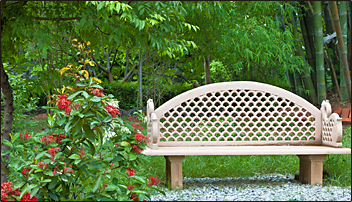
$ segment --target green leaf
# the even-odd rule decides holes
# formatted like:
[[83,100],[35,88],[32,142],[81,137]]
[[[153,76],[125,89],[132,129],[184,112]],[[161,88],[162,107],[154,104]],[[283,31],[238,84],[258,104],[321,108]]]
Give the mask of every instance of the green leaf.
[[99,174],[98,178],[96,179],[92,190],[93,192],[97,192],[95,191],[99,188],[101,181],[101,177],[103,177]]
[[95,154],[95,148],[91,141],[87,139],[86,140],[88,143],[90,147],[90,152],[92,156]]
[[105,3],[103,0],[102,3],[101,1],[97,7],[97,9],[98,11],[104,7]]
[[79,155],[78,154],[74,154],[69,157],[67,158],[72,159],[80,159]]
[[34,158],[38,160],[44,155],[47,154],[46,156],[50,157],[50,155],[46,152],[48,151],[44,151],[40,153]]
[[137,155],[135,153],[131,152],[130,154],[129,152],[129,160],[132,161],[136,159],[137,159]]
[[101,101],[101,97],[93,96],[90,100],[90,101],[95,102],[100,102]]
[[88,126],[90,125],[85,124],[84,126],[83,124],[83,129],[85,133],[85,136],[89,139],[93,141],[95,140],[95,136],[94,131]]
[[[53,200],[58,201],[58,196],[51,191],[50,189],[48,192],[48,194]],[[62,199],[64,197],[61,197],[61,201]]]
[[[48,186],[48,189],[51,189],[55,187],[57,183],[58,177],[57,176],[52,178],[50,179],[52,179]],[[49,194],[50,196],[50,191]]]
[[18,138],[19,136],[20,138],[20,134],[18,133],[16,133],[11,139],[12,142],[15,142]]
[[39,188],[39,186],[36,187],[32,190],[30,194],[30,198],[31,198],[38,192]]
[[129,177],[132,178],[142,183],[142,184],[146,184],[147,183],[146,180],[139,176],[134,175],[134,176]]
[[84,91],[78,91],[70,95],[67,99],[73,99],[74,98],[79,94],[83,92],[86,92]]
[[88,84],[81,83],[77,83],[77,86],[80,87],[86,87],[87,85]]
[[6,140],[2,140],[2,143],[10,147],[11,148],[13,148],[13,146],[10,141]]

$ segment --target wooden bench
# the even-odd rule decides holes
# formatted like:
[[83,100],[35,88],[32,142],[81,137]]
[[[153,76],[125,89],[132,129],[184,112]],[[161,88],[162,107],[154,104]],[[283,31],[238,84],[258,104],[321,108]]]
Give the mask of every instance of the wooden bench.
[[342,129],[341,118],[336,114],[331,114],[331,107],[328,101],[323,101],[321,111],[304,99],[284,89],[263,83],[244,81],[237,81],[205,85],[185,92],[168,101],[155,110],[152,99],[147,100],[147,130],[149,142],[144,154],[152,156],[164,156],[166,160],[166,178],[172,189],[179,189],[183,187],[182,176],[182,162],[186,155],[296,155],[300,158],[299,178],[303,183],[316,184],[322,184],[323,162],[328,154],[351,154],[351,148],[342,148]]

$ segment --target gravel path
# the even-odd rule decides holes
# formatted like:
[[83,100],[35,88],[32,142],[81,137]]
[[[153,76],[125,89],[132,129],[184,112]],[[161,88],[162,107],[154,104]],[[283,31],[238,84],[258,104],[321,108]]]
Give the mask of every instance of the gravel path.
[[151,196],[151,201],[286,201],[290,200],[301,201],[319,201],[324,200],[351,201],[351,186],[345,188],[321,186],[320,185],[314,186],[303,184],[296,180],[294,180],[294,176],[277,174],[273,174],[269,175],[257,175],[253,177],[235,178],[184,178],[184,189],[179,191],[169,191],[165,188],[166,197],[161,194]]

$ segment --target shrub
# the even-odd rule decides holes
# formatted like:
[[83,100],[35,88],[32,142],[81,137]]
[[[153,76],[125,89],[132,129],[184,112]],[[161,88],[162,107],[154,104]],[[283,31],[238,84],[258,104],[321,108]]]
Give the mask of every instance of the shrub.
[[[1,143],[8,145],[11,149],[4,152],[3,155],[10,153],[9,168],[10,172],[8,176],[10,180],[14,185],[11,189],[17,192],[10,197],[17,197],[17,199],[40,200],[97,200],[142,200],[148,196],[151,189],[164,193],[155,186],[161,183],[155,177],[143,178],[138,175],[137,164],[148,139],[145,135],[144,129],[137,124],[131,125],[124,123],[119,116],[118,103],[113,100],[113,96],[106,96],[99,84],[99,79],[91,78],[86,70],[81,70],[86,64],[95,65],[88,59],[81,59],[79,67],[71,63],[66,67],[61,69],[60,74],[70,78],[74,78],[73,84],[58,90],[59,94],[50,96],[50,101],[56,107],[46,107],[54,112],[48,119],[48,129],[41,133],[17,133],[11,136],[11,141],[5,140]],[[74,45],[80,53],[90,55],[91,51],[87,47],[89,43]],[[8,194],[2,193],[2,200],[5,200]]]

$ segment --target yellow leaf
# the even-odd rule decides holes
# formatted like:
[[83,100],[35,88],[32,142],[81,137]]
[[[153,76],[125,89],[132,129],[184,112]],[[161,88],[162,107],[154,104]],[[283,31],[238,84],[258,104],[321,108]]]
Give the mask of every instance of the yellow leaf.
[[71,68],[64,67],[66,68],[62,68],[60,71],[61,76],[65,71],[69,70]]
[[72,41],[79,41],[76,39],[72,39]]
[[98,82],[98,83],[102,83],[100,82],[102,81],[94,77],[92,79]]
[[84,74],[85,77],[89,77],[89,75],[88,71],[84,70],[81,70],[81,73]]
[[86,44],[89,45],[91,44],[89,40]]

